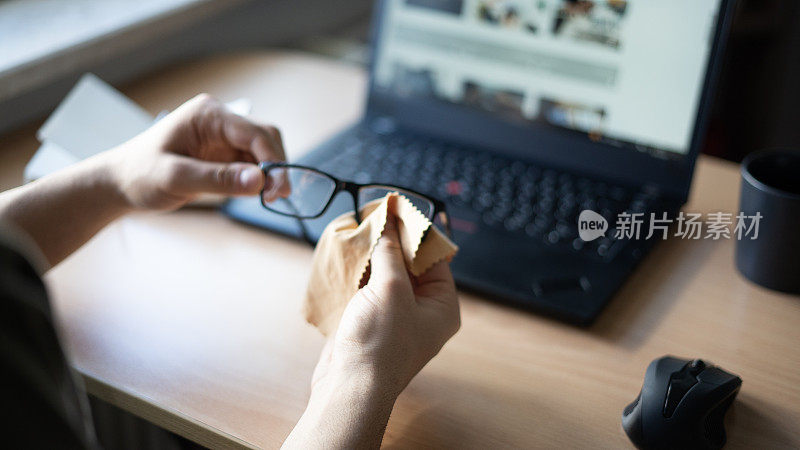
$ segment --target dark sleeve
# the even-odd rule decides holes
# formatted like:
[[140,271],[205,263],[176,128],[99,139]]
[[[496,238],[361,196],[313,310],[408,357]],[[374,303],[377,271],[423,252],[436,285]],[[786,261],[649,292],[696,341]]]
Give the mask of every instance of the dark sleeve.
[[96,447],[88,411],[87,400],[64,356],[54,325],[45,287],[34,267],[15,247],[15,243],[7,237],[0,236],[0,385],[2,412],[3,442],[17,448],[92,448]]

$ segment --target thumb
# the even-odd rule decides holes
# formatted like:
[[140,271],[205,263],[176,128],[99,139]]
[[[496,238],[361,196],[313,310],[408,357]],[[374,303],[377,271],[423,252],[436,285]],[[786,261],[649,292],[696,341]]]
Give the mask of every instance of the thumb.
[[402,251],[400,238],[398,233],[397,220],[393,214],[389,213],[383,232],[374,249],[371,258],[371,271],[369,283],[371,286],[381,288],[390,288],[395,287],[397,283],[407,283],[410,287],[410,283]]
[[189,194],[210,193],[226,195],[257,195],[264,186],[264,174],[257,165],[246,163],[213,163],[179,156],[173,170],[170,186],[177,194]]

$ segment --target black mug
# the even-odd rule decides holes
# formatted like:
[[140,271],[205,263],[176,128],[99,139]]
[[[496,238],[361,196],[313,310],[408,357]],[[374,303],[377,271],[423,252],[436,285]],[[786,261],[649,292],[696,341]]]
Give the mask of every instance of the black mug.
[[742,178],[740,200],[740,211],[746,216],[761,215],[757,239],[743,237],[738,240],[736,250],[736,264],[738,269],[746,278],[762,286],[779,291],[796,294],[800,294],[800,152],[788,150],[768,150],[749,155],[743,162],[741,168]]

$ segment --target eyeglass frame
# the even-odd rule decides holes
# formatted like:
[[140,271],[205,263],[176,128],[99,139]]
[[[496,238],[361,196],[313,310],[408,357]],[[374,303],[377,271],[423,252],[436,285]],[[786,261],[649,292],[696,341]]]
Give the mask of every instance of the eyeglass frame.
[[[388,188],[387,190],[398,190],[400,194],[404,191],[430,201],[433,206],[433,210],[430,217],[426,217],[433,223],[438,216],[445,229],[446,236],[451,237],[450,219],[444,202],[438,199],[408,188],[384,183],[358,183],[340,179],[328,173],[313,167],[283,162],[263,162],[258,165],[267,180],[268,171],[274,168],[294,168],[308,170],[328,178],[336,184],[325,205],[318,214],[311,216],[301,216],[275,210],[269,207],[264,200],[266,185],[260,192],[260,202],[264,208],[274,213],[290,217],[294,217],[299,220],[320,218],[327,210],[339,192],[345,191],[349,193],[353,200],[355,216],[357,224],[361,224],[362,220],[359,208],[358,192],[362,188],[369,187]],[[305,240],[309,240],[304,228]]]

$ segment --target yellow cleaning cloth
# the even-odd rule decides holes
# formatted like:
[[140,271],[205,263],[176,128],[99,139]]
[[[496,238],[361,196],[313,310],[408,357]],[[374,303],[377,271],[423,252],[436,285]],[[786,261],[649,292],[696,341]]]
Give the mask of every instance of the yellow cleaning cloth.
[[325,229],[315,249],[304,308],[304,313],[307,321],[318,328],[326,336],[336,330],[344,308],[357,291],[369,281],[369,263],[372,252],[383,231],[389,214],[397,216],[397,225],[406,266],[412,275],[419,276],[439,261],[452,259],[459,248],[441,232],[406,198],[396,193],[392,193],[381,199],[371,202],[362,209],[362,223],[358,226],[352,213],[345,214],[332,221]]

